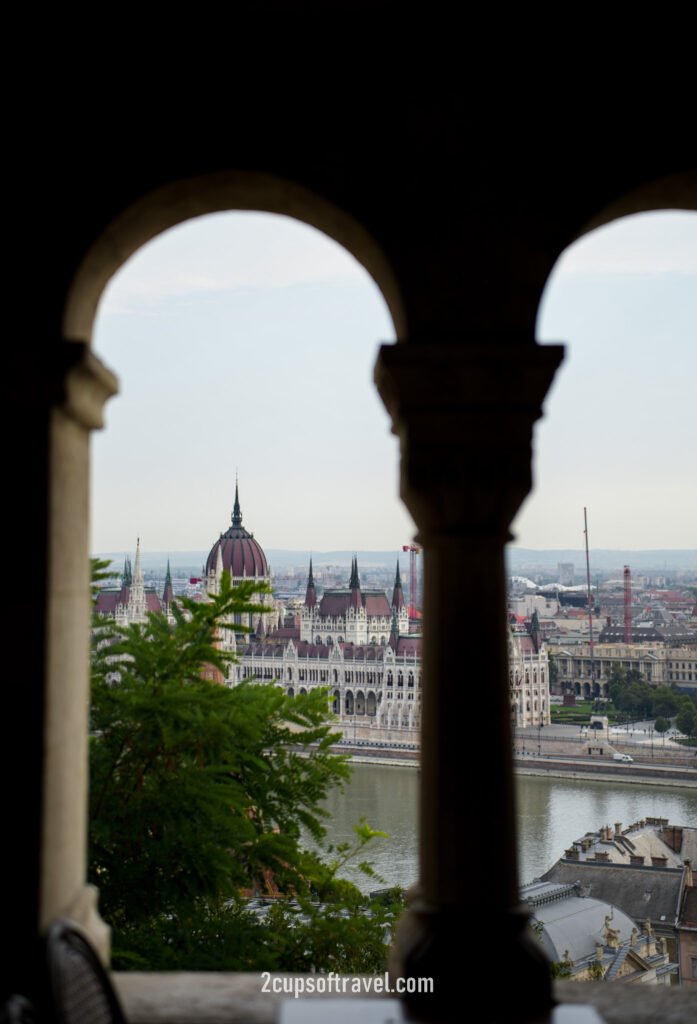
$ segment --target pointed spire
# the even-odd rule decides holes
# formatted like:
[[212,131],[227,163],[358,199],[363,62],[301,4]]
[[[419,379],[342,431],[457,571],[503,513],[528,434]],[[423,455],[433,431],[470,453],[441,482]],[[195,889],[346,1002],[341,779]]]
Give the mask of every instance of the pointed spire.
[[168,606],[174,598],[174,595],[172,582],[170,565],[170,561],[168,558],[167,566],[167,570],[163,593],[162,600],[163,606]]
[[314,608],[316,605],[316,593],[313,575],[312,558],[310,558],[310,564],[305,600],[305,606],[308,608]]
[[242,523],[242,516],[240,507],[238,485],[237,477],[236,476],[235,499],[232,517],[232,523],[233,527],[241,527]]
[[144,584],[141,567],[140,544],[139,536],[137,539],[137,545],[135,559],[135,568],[133,576],[133,582],[138,585],[143,586]]
[[132,573],[130,559],[127,555],[124,562],[124,568],[122,578],[122,585],[127,586],[131,584],[132,580]]
[[362,607],[363,601],[362,595],[360,589],[360,580],[357,562],[357,556],[353,556],[351,576],[349,584],[352,593],[350,597],[349,607],[356,608]]
[[400,609],[405,607],[405,603],[402,586],[399,564],[399,560],[397,560],[396,572],[392,598],[392,609]]

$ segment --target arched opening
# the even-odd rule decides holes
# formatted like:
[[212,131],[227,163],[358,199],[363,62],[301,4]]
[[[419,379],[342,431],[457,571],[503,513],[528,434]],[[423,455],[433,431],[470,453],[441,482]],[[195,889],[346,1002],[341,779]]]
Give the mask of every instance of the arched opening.
[[[144,326],[144,320],[150,317],[172,324],[172,313],[181,324],[181,303],[188,304],[191,298],[186,281],[181,281],[174,275],[170,275],[165,283],[161,303],[154,301],[141,317],[126,308],[115,308],[114,297],[117,281],[105,298],[105,309],[100,311],[95,334],[95,348],[120,370],[125,358],[119,358],[115,350],[126,341],[125,362],[129,364],[124,372],[124,399],[119,399],[128,407],[120,423],[110,422],[110,428],[97,442],[97,449],[102,441],[108,450],[121,425],[131,426],[131,452],[135,452],[140,444],[132,444],[134,437],[139,437],[143,448],[153,445],[155,452],[148,457],[152,477],[159,477],[159,481],[151,480],[161,493],[165,493],[165,466],[167,459],[167,449],[177,448],[179,465],[170,496],[178,495],[174,515],[175,502],[166,500],[160,510],[159,524],[153,521],[136,532],[157,536],[156,532],[172,526],[177,516],[183,524],[197,500],[210,511],[212,505],[220,504],[228,512],[233,495],[232,482],[236,462],[240,459],[242,431],[249,433],[241,406],[244,394],[250,391],[256,408],[251,411],[250,419],[258,423],[269,416],[262,415],[273,407],[274,415],[278,416],[278,395],[273,394],[273,372],[252,366],[252,352],[259,347],[258,341],[243,343],[220,345],[217,354],[210,350],[203,375],[199,377],[197,362],[207,360],[200,339],[193,345],[189,344],[195,333],[192,320],[189,326],[189,343],[165,326],[161,338],[154,338],[150,358],[155,371],[148,381],[143,363],[132,362],[130,356],[138,358],[144,354],[147,346],[146,332],[140,333]],[[283,388],[287,390],[295,372],[299,387],[306,385],[308,380],[299,364],[306,358],[311,362],[314,354],[305,350],[311,346],[308,340],[308,320],[312,321],[311,300],[319,301],[319,288],[314,280],[300,283],[305,292],[295,311],[296,327],[285,345],[285,351],[277,350],[276,355],[267,360],[268,364],[276,367]],[[210,436],[219,436],[221,440],[220,452],[205,451],[211,446],[203,440],[196,450],[201,474],[192,466],[187,467],[182,458],[187,442],[183,411],[192,406],[198,408],[198,418],[207,421]],[[338,381],[346,380],[347,374],[333,365],[326,339],[335,333],[334,342],[350,361],[355,360],[355,347],[339,337],[340,332],[325,329],[321,340],[322,360],[314,359],[318,372],[318,382],[323,388],[330,387],[336,391]],[[149,430],[142,419],[139,426],[131,416],[132,406],[128,397],[134,390],[142,395],[149,393],[148,415],[152,415],[156,395],[168,392],[173,414],[155,415],[153,422],[160,423]],[[264,502],[272,505],[270,495],[291,494],[290,485],[283,479],[278,479],[278,468],[275,476],[268,480],[268,490],[266,494],[259,490],[257,515],[250,517],[250,500],[254,501],[249,472],[245,475],[247,490],[242,490],[247,521],[261,531],[263,527],[257,527]],[[377,339],[391,332],[382,313],[382,325],[366,332],[366,355],[362,375],[368,385],[370,367],[374,357],[374,346]],[[244,281],[237,288],[238,306],[245,306],[241,311],[242,327],[249,334],[254,309],[245,303],[254,287],[254,282]],[[342,330],[361,332],[360,316],[355,319],[356,307],[350,302],[345,311]],[[112,468],[102,468],[95,476],[95,487],[97,492],[108,477],[115,489],[112,494],[124,489],[117,480]],[[175,390],[173,368],[177,362],[183,363],[188,382],[184,391]],[[223,290],[213,281],[209,281],[208,304],[215,320],[214,306],[223,309],[217,300]],[[132,511],[142,519],[146,509],[156,507],[158,502],[144,497],[135,501]],[[104,542],[101,538],[93,541],[93,550],[106,553],[127,545],[122,542]],[[252,428],[253,436],[243,436],[251,452],[255,445],[265,451],[272,450],[263,438],[260,445],[257,429]],[[185,545],[175,539],[163,538],[156,546],[175,550],[179,546],[191,549],[192,545],[190,541]],[[211,527],[205,526],[200,533],[207,538],[203,544],[209,544],[219,530],[219,522]],[[286,693],[293,697],[294,669],[289,667],[285,670]],[[361,544],[360,539],[352,537],[329,543],[324,539],[325,546],[345,546],[352,543]],[[229,435],[235,436],[237,452],[226,465],[226,454],[230,449]],[[364,490],[367,501],[374,501],[374,488],[372,482],[367,481]],[[304,538],[294,546],[322,546],[322,539],[310,542],[310,538]],[[213,321],[204,319],[200,327],[204,333],[208,330],[215,334]],[[394,445],[384,428],[385,414],[380,409],[381,429],[390,445]],[[133,341],[138,336],[137,352],[128,351],[128,333]],[[99,533],[107,520],[96,515],[94,524]],[[333,306],[335,315],[340,313],[335,294],[326,305]],[[304,490],[309,494],[317,488],[305,487],[296,479],[299,495]],[[332,465],[347,461],[336,457],[342,451],[336,445]],[[183,225],[174,231],[184,234],[188,228],[196,228],[196,223]],[[270,424],[276,443],[282,446],[283,440],[278,437],[277,427]],[[136,478],[135,459],[131,459],[130,472],[133,484]],[[347,701],[347,712],[353,715],[353,695]],[[119,421],[119,416],[108,410],[106,419]],[[335,709],[339,711],[340,698],[337,691],[333,702]],[[165,235],[154,243],[161,247],[168,241]],[[325,483],[328,479],[327,460],[323,460],[325,464],[323,474]],[[116,503],[108,497],[102,511]],[[260,469],[256,458],[251,464],[255,473]],[[292,284],[285,281],[281,286],[287,293]],[[124,322],[129,322],[132,331],[123,332]],[[208,485],[204,481],[206,461],[208,463]],[[256,295],[258,305],[269,297]],[[372,438],[371,451],[376,451],[376,438]],[[375,294],[372,300],[373,305],[380,305],[382,299],[375,300]],[[284,505],[284,518],[288,520],[288,508]],[[227,410],[224,417],[218,418],[222,408]],[[174,292],[174,308],[168,305]],[[268,526],[264,531],[264,537],[270,537]],[[379,410],[379,401],[375,395],[374,404]],[[327,644],[332,645],[332,637],[327,637]],[[217,420],[217,429],[209,430]],[[301,451],[303,443],[301,439],[297,439]],[[283,464],[283,460],[277,460],[277,468]],[[352,396],[355,401],[358,392],[357,388]],[[132,526],[128,532],[137,535]],[[133,495],[134,488],[125,488]],[[217,472],[210,460],[218,465]],[[196,269],[200,272],[204,269],[200,266]],[[294,472],[297,478],[297,462]]]
[[[526,231],[535,236],[530,240],[529,250],[533,257],[529,262],[534,264],[536,259],[541,257],[541,262],[545,263],[548,257],[553,257],[553,253],[548,252],[551,247],[550,237],[555,237],[566,231],[567,235],[571,233],[587,214],[587,209],[593,202],[592,197],[591,200],[585,199],[585,207],[580,204],[575,208],[570,200],[567,204],[562,204],[561,216],[562,224],[555,235],[551,228],[552,223],[556,226],[557,221],[548,210],[546,215],[543,209],[542,230],[536,234],[530,221],[511,224],[511,234],[505,234],[505,238],[513,237],[517,240],[525,240]],[[473,304],[468,304],[468,315],[477,330],[481,329],[483,335],[477,339],[477,344],[481,343],[482,337],[486,340],[486,332],[490,331],[493,335],[499,325],[504,334],[507,330],[515,330],[520,324],[515,303],[511,301],[511,295],[506,293],[505,300],[501,302],[502,316],[497,320],[492,307],[482,308],[477,308],[475,289],[472,289]],[[444,864],[444,858],[438,861],[437,852],[433,846],[433,841],[425,840],[426,851],[424,857],[424,875],[430,886],[429,893],[435,897],[439,895],[437,883],[432,883],[432,879],[443,878],[450,885],[460,877],[468,873],[458,872],[457,858],[463,856],[463,848],[458,836],[457,841],[452,844],[453,856],[453,864]],[[429,287],[427,282],[431,280],[435,281],[437,274],[433,273],[429,276],[421,273],[430,266],[432,270],[437,269],[437,264],[429,264],[428,246],[424,244],[424,239],[417,236],[412,249],[404,256],[405,270],[404,279],[416,283],[424,279],[423,292],[428,293]],[[433,792],[435,787],[444,788],[445,784],[443,780],[450,774],[455,778],[457,765],[448,764],[448,744],[438,744],[439,739],[444,735],[442,725],[439,721],[430,731],[428,738],[429,749],[438,749],[438,757],[443,767],[440,777],[436,775],[432,769],[434,761],[431,762],[431,767],[428,772],[424,772],[424,790]],[[70,586],[85,587],[84,579],[75,581],[80,572],[84,575],[81,567],[77,573],[70,573],[70,564],[71,558],[79,568],[84,562],[84,552],[81,547],[78,538],[78,543],[74,544],[62,554],[58,555],[55,562],[51,564],[51,577],[64,579],[68,577]],[[50,669],[51,679],[67,678],[75,673],[75,677],[79,679],[81,671],[84,680],[84,672],[67,651],[67,644],[60,648],[57,643],[51,650],[52,661]],[[635,181],[643,175],[648,179],[653,171],[650,167],[640,167],[634,172],[625,174],[624,179],[622,173],[617,173],[612,179],[611,185],[605,183],[602,190],[597,186],[594,195],[602,191],[604,199],[613,189],[617,190],[625,179],[629,182]],[[445,314],[441,316],[432,316],[433,338],[456,337],[456,332],[448,333],[448,328],[452,325]],[[62,837],[69,834],[74,823],[73,818],[76,816],[71,815],[71,819],[61,826],[52,819],[48,821],[46,832],[53,841],[56,835]],[[79,316],[66,317],[67,330],[66,337],[73,339],[81,339],[88,336],[88,332],[81,329]],[[431,338],[428,333],[429,321],[427,310],[431,310],[438,304],[434,297],[429,304],[422,302],[423,315],[420,325],[422,333],[417,332],[417,338]],[[45,905],[49,908],[42,911],[42,919],[46,920],[46,915],[68,903],[73,894],[73,890],[68,891],[70,886],[63,885],[63,892],[67,892],[66,898],[54,899],[52,906],[50,898]],[[432,682],[433,687],[442,687],[446,685],[445,681],[447,673],[434,672],[433,665],[426,673],[426,683]],[[75,646],[80,658],[84,653],[84,642],[81,646],[79,641],[86,627],[78,623],[71,632],[70,639],[71,643],[77,635],[78,642]],[[81,843],[84,833],[78,829],[75,841],[67,844],[68,856],[75,854],[79,861]],[[524,273],[519,264],[525,263],[525,255],[517,257],[513,256],[511,260],[511,266],[514,271],[510,276],[511,278],[524,277]],[[80,706],[84,706],[84,696],[79,687],[70,689],[68,703]],[[73,772],[71,765],[67,774],[70,782],[70,788],[80,791],[80,779],[79,768]],[[66,519],[65,509],[59,508],[56,514],[56,521],[51,523],[52,528],[63,525]],[[71,734],[72,745],[76,747],[79,755],[84,746],[84,738],[78,728],[77,733],[78,743],[74,742],[75,737]],[[41,792],[45,795],[44,804],[49,807],[53,803],[51,799],[53,792],[49,786]],[[143,180],[143,188],[148,187],[152,181],[162,180],[165,175],[156,173],[147,181]],[[129,229],[138,233],[140,229],[139,222],[141,218],[135,217]],[[131,194],[138,194],[139,183],[137,179],[130,182]],[[503,871],[497,874],[493,868],[501,866],[492,862],[492,876],[497,879],[505,877]],[[436,587],[443,574],[436,567],[433,577]],[[487,564],[493,571],[497,571],[497,564],[495,558],[491,556]],[[363,208],[358,203],[358,208],[369,210],[378,206],[379,202],[374,200],[372,205],[367,203]],[[82,526],[82,519],[73,527],[72,535],[78,535]],[[494,789],[497,793],[506,789],[505,784],[498,781]],[[428,828],[424,830],[429,835],[438,836],[438,828]],[[117,262],[121,259],[121,251],[117,243],[113,250],[118,254],[115,258]],[[110,195],[109,200],[112,204],[112,208],[116,208],[121,200],[113,199]],[[67,562],[69,572],[66,577],[61,572]],[[510,888],[510,877],[501,887],[501,889]],[[428,824],[437,824],[432,819],[438,814],[435,809]],[[59,628],[52,627],[51,638],[59,632]],[[505,836],[510,835],[510,829],[507,825],[503,831]],[[439,626],[433,625],[434,635],[438,636]],[[482,224],[480,224],[482,238],[487,234]],[[101,384],[108,390],[109,382],[103,379]],[[98,259],[96,270],[97,278],[101,272]],[[505,906],[508,896],[503,895],[501,906]],[[386,226],[385,231],[386,238],[390,236],[390,229]],[[64,881],[60,878],[56,888],[60,889]],[[46,774],[49,778],[59,773],[53,773],[49,770]],[[75,297],[75,292],[71,291],[69,304]],[[482,265],[487,269],[487,259],[482,259]],[[456,329],[459,323],[453,318],[452,324]],[[451,280],[449,284],[453,293],[456,291]],[[476,844],[474,844],[472,857],[477,853]],[[64,806],[59,801],[55,801],[56,807]],[[50,736],[51,732],[50,719],[47,729]],[[90,322],[92,314],[88,313],[86,320]],[[73,785],[75,776],[78,780],[78,786]],[[505,821],[505,813],[501,813],[501,820]],[[544,206],[540,192],[539,203]],[[169,219],[170,214],[168,210],[164,218]],[[438,477],[438,470],[434,470],[434,477]],[[195,189],[191,189],[191,195],[195,196]],[[546,228],[549,227],[549,235],[545,235]],[[488,830],[484,828],[482,832],[489,835]],[[73,617],[76,622],[79,618],[79,614]],[[453,230],[453,240],[458,236]],[[523,244],[523,254],[528,251]],[[48,763],[49,769],[53,763],[49,759]],[[82,812],[78,809],[77,814],[78,819]],[[201,206],[197,206],[195,213],[199,211]],[[60,773],[62,777],[66,778],[66,773]],[[543,220],[545,215],[549,217],[547,221]],[[101,287],[96,287],[97,295]],[[446,705],[447,701],[442,701],[441,705]],[[62,843],[56,843],[57,847],[61,847]],[[56,551],[59,545],[53,544]],[[421,365],[425,369],[425,360]],[[455,904],[458,898],[453,897]],[[299,177],[303,177],[303,173],[299,173]],[[434,906],[438,903],[434,898]],[[500,236],[504,238],[504,231]],[[107,245],[111,244],[107,238]],[[95,370],[95,377],[99,375]],[[455,866],[455,870],[448,869]],[[408,477],[408,469],[405,475]],[[512,219],[515,214],[511,213]],[[394,221],[398,220],[395,215]],[[52,508],[56,508],[55,503]]]

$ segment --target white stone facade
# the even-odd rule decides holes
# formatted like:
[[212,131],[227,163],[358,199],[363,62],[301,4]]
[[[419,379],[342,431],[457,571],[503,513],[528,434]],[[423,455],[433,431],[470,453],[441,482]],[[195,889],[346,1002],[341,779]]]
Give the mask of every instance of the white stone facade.
[[510,632],[508,640],[509,668],[509,688],[512,725],[517,728],[550,724],[549,686],[549,664],[546,646],[541,642],[537,651],[529,635]]

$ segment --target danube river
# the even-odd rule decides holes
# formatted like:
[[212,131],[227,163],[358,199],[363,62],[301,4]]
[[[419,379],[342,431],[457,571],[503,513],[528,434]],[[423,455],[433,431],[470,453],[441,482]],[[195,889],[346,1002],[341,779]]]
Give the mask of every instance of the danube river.
[[[673,824],[697,826],[697,789],[527,776],[516,776],[520,882],[524,883],[543,873],[561,856],[573,840],[604,825],[620,822],[624,826],[646,817],[665,817]],[[364,852],[364,859],[368,860],[387,885],[411,886],[418,878],[417,832],[419,771],[410,767],[357,764],[350,783],[346,785],[344,793],[334,792],[325,804],[332,817],[328,823],[328,841],[338,843],[356,838],[352,827],[363,816],[371,828],[387,832],[390,838],[373,840]],[[343,871],[364,889],[376,888],[380,885],[348,871]]]

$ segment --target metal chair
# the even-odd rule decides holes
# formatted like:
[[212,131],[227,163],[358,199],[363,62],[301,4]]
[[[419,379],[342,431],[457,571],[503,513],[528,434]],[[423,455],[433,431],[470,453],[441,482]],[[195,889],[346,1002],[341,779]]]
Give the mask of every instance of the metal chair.
[[114,989],[107,973],[88,939],[82,930],[70,920],[60,920],[50,927],[47,937],[48,972],[55,1020],[61,1024],[126,1024],[126,1020]]

